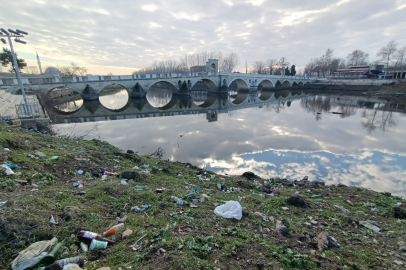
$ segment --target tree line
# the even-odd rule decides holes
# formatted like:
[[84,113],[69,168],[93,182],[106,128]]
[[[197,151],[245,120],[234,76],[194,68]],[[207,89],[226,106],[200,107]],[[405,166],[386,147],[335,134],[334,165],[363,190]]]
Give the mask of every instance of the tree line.
[[274,59],[269,59],[265,61],[254,61],[251,68],[250,67],[249,72],[246,64],[246,72],[249,73],[261,74],[278,75],[295,76],[297,72],[296,71],[296,67],[295,65],[291,65],[289,69],[289,67],[290,63],[288,62],[286,57],[281,57],[281,59],[280,60]]
[[133,74],[153,74],[176,73],[186,73],[190,72],[190,68],[194,66],[205,66],[208,59],[218,59],[219,70],[224,71],[233,72],[239,63],[239,59],[238,54],[234,53],[224,54],[221,51],[217,52],[209,52],[204,52],[196,53],[189,55],[185,55],[179,58],[179,60],[171,60],[155,61],[152,65],[133,72]]
[[399,47],[397,43],[393,40],[386,45],[380,48],[376,53],[377,60],[369,61],[369,54],[359,49],[357,49],[352,52],[345,58],[334,57],[332,48],[327,49],[323,55],[317,58],[311,58],[305,67],[305,73],[310,76],[314,76],[315,75],[319,77],[331,76],[338,68],[346,68],[354,66],[368,66],[384,65],[386,70],[400,69],[402,73],[406,66],[406,46]]

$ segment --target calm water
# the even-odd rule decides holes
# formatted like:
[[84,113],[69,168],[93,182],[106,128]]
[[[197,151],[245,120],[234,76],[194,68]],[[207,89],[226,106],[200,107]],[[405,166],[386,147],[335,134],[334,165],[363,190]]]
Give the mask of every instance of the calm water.
[[[406,196],[406,114],[405,105],[390,101],[351,96],[321,95],[299,92],[246,92],[232,91],[229,96],[221,97],[202,91],[193,91],[191,99],[183,97],[176,97],[167,89],[152,89],[145,99],[129,99],[125,88],[100,96],[100,101],[88,103],[81,101],[75,101],[76,106],[72,106],[72,101],[65,101],[61,106],[73,112],[72,116],[61,116],[59,121],[69,123],[57,125],[67,132],[72,128],[83,130],[92,128],[97,120],[98,131],[93,134],[124,150],[131,149],[141,154],[150,154],[160,147],[164,149],[166,159],[191,163],[219,173],[240,174],[246,171],[251,171],[263,177],[285,177],[291,180],[299,179],[306,175],[312,180],[321,180],[329,184],[343,183],[347,185],[361,186],[380,191],[388,191],[398,195]],[[117,121],[105,121],[111,119]]]

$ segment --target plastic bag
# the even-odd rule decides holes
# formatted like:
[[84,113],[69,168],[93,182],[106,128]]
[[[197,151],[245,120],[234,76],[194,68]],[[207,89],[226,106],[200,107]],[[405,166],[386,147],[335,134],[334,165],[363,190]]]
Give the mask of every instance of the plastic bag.
[[228,201],[224,204],[216,207],[214,211],[215,214],[224,218],[233,218],[239,220],[241,220],[242,216],[242,207],[239,202],[233,201]]
[[0,166],[5,170],[5,174],[7,175],[11,175],[15,173],[11,170],[10,166],[9,168],[6,164],[4,164]]

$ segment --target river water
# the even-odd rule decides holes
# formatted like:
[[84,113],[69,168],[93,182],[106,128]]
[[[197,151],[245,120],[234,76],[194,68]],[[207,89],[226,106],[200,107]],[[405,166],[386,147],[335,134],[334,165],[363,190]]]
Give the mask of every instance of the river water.
[[[309,180],[317,180],[332,184],[342,183],[348,185],[364,187],[379,191],[387,191],[400,196],[406,196],[406,114],[405,105],[392,101],[362,96],[335,95],[296,91],[292,92],[248,92],[231,91],[228,96],[219,97],[203,91],[192,92],[192,98],[174,98],[170,90],[163,88],[150,90],[145,99],[129,99],[126,89],[116,89],[101,95],[100,100],[88,104],[79,98],[57,103],[59,111],[64,111],[58,118],[61,123],[57,125],[61,133],[70,133],[72,129],[84,131],[94,127],[96,120],[98,130],[90,136],[99,137],[124,150],[131,149],[141,154],[149,155],[160,147],[164,152],[164,159],[175,161],[188,162],[217,173],[239,175],[246,171],[251,171],[265,178],[278,177],[294,180],[309,176]],[[66,112],[72,112],[73,118]]]

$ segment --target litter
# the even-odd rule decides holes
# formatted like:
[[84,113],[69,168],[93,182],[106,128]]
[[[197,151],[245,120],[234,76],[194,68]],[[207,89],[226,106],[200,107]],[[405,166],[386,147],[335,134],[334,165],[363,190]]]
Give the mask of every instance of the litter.
[[150,205],[142,205],[141,207],[135,206],[131,208],[131,211],[138,212],[142,212],[151,207]]
[[354,206],[352,202],[350,200],[346,200],[346,201],[349,205]]
[[80,161],[88,161],[91,159],[85,158],[75,158],[75,160]]
[[9,148],[5,148],[2,150],[6,151],[10,151],[10,149]]
[[138,191],[142,191],[146,189],[146,187],[144,186],[136,186],[131,188],[135,189],[134,190]]
[[141,172],[145,174],[150,174],[150,171],[146,170],[142,170]]
[[190,203],[190,207],[193,208],[198,208],[198,204]]
[[103,236],[109,235],[113,235],[114,234],[118,231],[120,231],[124,229],[125,225],[124,223],[120,223],[116,225],[111,228],[105,232],[104,231]]
[[359,221],[359,223],[365,227],[375,231],[375,232],[379,232],[380,230],[380,228],[376,225],[379,225],[375,222],[367,220],[368,221]]
[[333,206],[337,209],[343,210],[341,211],[345,212],[349,212],[349,210],[341,206],[335,205]]
[[233,218],[239,220],[241,220],[242,216],[242,207],[239,202],[233,201],[228,201],[224,204],[216,207],[214,211],[215,214],[224,218]]
[[56,221],[52,215],[51,216],[49,221],[52,225],[53,224],[57,225],[58,223],[57,218]]
[[101,249],[106,249],[108,244],[108,242],[106,241],[101,241],[93,239],[90,246],[90,250]]
[[12,169],[18,168],[22,168],[20,166],[10,163],[6,163],[8,164],[3,164],[5,165]]
[[122,184],[120,185],[128,185],[128,183],[124,180],[123,179],[120,183]]
[[108,240],[110,239],[105,238],[98,234],[93,232],[87,231],[81,231],[77,234],[77,238],[81,239],[79,240],[86,240],[84,241],[93,240],[105,241],[111,244],[114,244],[114,241]]
[[149,165],[144,164],[143,167],[145,168],[149,168]]
[[401,206],[403,204],[401,203],[397,203],[393,205],[397,206]]
[[140,168],[138,166],[134,166],[133,169],[138,170]]
[[59,156],[54,156],[48,159],[50,161],[54,160],[58,160],[59,158]]
[[10,175],[16,174],[11,169],[11,168],[4,164],[0,166],[5,170],[5,174],[9,176]]
[[89,248],[88,245],[83,242],[80,243],[80,247],[82,251],[83,252],[88,252]]
[[81,175],[85,172],[83,170],[77,170],[77,174]]

